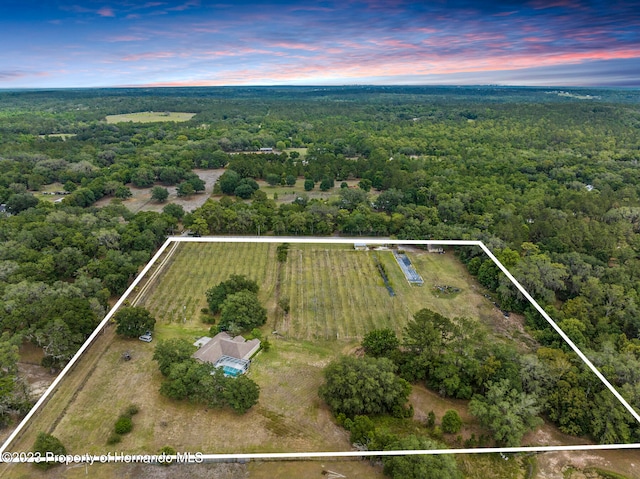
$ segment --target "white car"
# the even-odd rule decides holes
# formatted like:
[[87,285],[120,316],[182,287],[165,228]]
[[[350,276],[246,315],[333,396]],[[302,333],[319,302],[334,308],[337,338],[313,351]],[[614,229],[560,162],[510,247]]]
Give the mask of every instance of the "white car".
[[139,340],[146,342],[151,342],[152,340],[152,335],[151,331],[147,331],[146,333],[140,336],[139,335]]

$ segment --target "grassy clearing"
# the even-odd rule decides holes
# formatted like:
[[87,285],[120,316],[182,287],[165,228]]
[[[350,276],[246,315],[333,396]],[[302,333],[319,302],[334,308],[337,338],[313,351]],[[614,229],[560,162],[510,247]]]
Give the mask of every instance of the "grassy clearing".
[[107,115],[106,120],[108,124],[127,122],[141,123],[160,122],[165,122],[169,121],[178,122],[182,122],[190,120],[197,113],[173,112],[151,112],[143,112],[115,115]]
[[[304,178],[298,178],[295,185],[289,186],[278,185],[274,186],[269,185],[265,180],[257,180],[261,190],[265,192],[269,198],[273,198],[274,193],[278,195],[277,203],[290,203],[295,200],[297,196],[304,193],[311,199],[318,198],[327,199],[338,196],[341,182],[337,182],[333,188],[325,192],[319,189],[320,182],[317,182],[313,190],[309,191],[304,191]],[[360,180],[347,180],[348,187],[356,187]],[[376,196],[375,193],[370,196]]]
[[42,200],[53,202],[56,200],[64,197],[64,195],[58,195],[54,192],[60,192],[64,191],[64,187],[62,183],[57,182],[42,186],[39,191],[34,192],[34,196],[39,199]]
[[39,138],[60,138],[65,141],[67,140],[65,139],[71,138],[77,136],[76,134],[70,133],[53,133],[49,134],[43,135],[38,135]]
[[[324,245],[291,245],[281,294],[291,299],[291,310],[288,316],[281,319],[275,326],[278,331],[291,337],[301,339],[337,339],[360,340],[370,329],[392,327],[399,334],[415,312],[426,307],[449,317],[466,316],[490,323],[498,312],[474,285],[461,264],[451,255],[440,255],[419,251],[407,253],[426,282],[424,286],[415,286],[408,283],[390,251],[363,252],[353,250],[350,245],[332,245],[340,248],[331,248]],[[447,284],[461,289],[454,301],[444,296],[438,297],[430,287],[434,284]],[[376,267],[373,258],[374,253],[384,266],[396,296],[390,296]]]
[[290,154],[292,152],[297,152],[300,154],[300,158],[303,159],[305,158],[307,154],[308,148],[304,147],[302,148],[286,148],[284,151]]

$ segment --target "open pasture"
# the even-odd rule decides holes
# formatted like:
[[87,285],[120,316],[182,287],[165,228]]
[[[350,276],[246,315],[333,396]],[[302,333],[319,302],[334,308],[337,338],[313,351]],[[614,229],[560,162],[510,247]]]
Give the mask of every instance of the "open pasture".
[[[318,339],[359,340],[371,329],[390,327],[400,334],[405,325],[417,311],[426,307],[450,317],[466,316],[479,319],[488,324],[498,312],[474,285],[464,268],[452,255],[438,255],[419,250],[407,252],[418,272],[425,280],[425,286],[416,286],[408,283],[390,251],[354,251],[351,245],[327,245],[302,244],[291,246],[282,283],[281,295],[290,298],[290,314],[279,316],[276,328],[280,333],[298,339]],[[438,297],[432,292],[431,284],[446,284],[462,289],[454,300],[444,297]],[[374,254],[384,267],[396,296],[390,296],[375,265]]]
[[142,123],[159,122],[166,122],[170,121],[175,122],[184,122],[190,120],[197,113],[175,112],[157,112],[150,111],[146,112],[142,112],[114,115],[107,115],[106,118],[107,123],[112,124],[126,122]]

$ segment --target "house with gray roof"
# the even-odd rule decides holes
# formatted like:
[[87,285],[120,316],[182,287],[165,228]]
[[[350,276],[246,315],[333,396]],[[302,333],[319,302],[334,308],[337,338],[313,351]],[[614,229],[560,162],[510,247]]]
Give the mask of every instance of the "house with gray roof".
[[248,341],[242,336],[237,336],[233,337],[225,332],[221,332],[212,338],[204,337],[194,343],[199,349],[191,356],[200,361],[213,364],[217,367],[223,368],[225,374],[235,376],[242,374],[247,370],[250,362],[250,358],[259,350],[261,342],[257,339],[253,339]]

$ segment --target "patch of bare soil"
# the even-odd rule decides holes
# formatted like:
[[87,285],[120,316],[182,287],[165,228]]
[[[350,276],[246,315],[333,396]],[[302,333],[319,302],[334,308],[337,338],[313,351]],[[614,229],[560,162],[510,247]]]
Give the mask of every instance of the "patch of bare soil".
[[640,455],[637,450],[612,450],[610,451],[589,451],[571,452],[567,451],[548,453],[542,453],[537,456],[538,468],[537,479],[562,479],[597,478],[602,477],[593,473],[593,468],[615,472],[631,479],[640,477]]
[[[166,187],[169,192],[169,196],[166,202],[159,203],[151,198],[151,188],[138,188],[130,185],[132,197],[121,202],[130,210],[135,213],[142,211],[150,211],[161,212],[164,207],[170,203],[182,205],[186,212],[192,211],[201,206],[209,198],[213,191],[213,187],[220,176],[224,173],[224,169],[197,169],[193,170],[205,183],[205,191],[186,197],[177,197],[177,186],[170,186]],[[101,207],[108,205],[113,198],[106,197],[96,202],[96,206]]]
[[39,365],[18,362],[18,367],[19,375],[25,379],[29,385],[32,398],[36,401],[45,392],[57,376],[57,372],[52,374],[50,370]]

